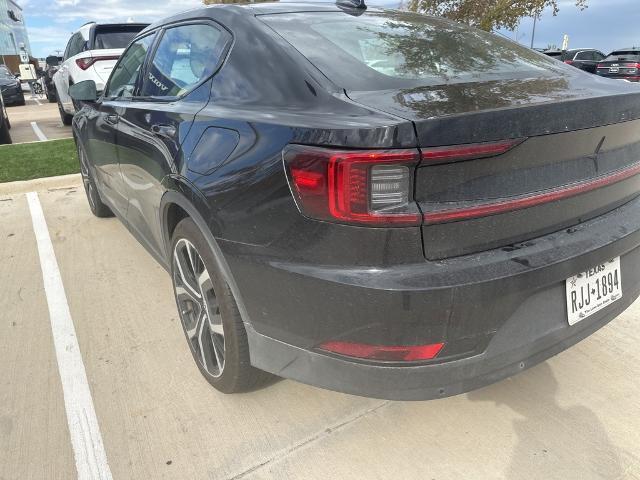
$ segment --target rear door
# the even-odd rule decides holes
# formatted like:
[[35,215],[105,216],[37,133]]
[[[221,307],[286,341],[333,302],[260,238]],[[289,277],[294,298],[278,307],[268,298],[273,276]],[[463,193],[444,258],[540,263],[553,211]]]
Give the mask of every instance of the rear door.
[[60,101],[64,108],[68,112],[72,112],[74,111],[71,99],[68,93],[69,85],[72,79],[70,76],[71,71],[75,63],[75,57],[86,49],[86,42],[81,32],[76,32],[71,38],[67,46],[63,62],[56,77],[55,82]]
[[594,51],[581,51],[574,57],[573,65],[581,69],[590,73],[596,73],[596,65],[597,63],[594,57]]
[[152,33],[133,43],[124,54],[116,68],[103,97],[97,102],[95,107],[96,115],[88,121],[92,123],[89,129],[90,134],[86,144],[88,156],[94,167],[101,189],[101,193],[107,200],[123,217],[126,213],[128,198],[118,160],[116,147],[118,126],[120,115],[126,111],[126,106],[130,103],[139,80],[139,75],[148,53],[154,41],[156,34]]
[[126,186],[128,199],[127,221],[156,253],[161,253],[163,237],[160,229],[159,206],[164,190],[162,182],[166,176],[177,173],[174,160],[180,149],[182,141],[189,131],[195,116],[209,102],[211,76],[217,70],[231,38],[227,31],[213,22],[202,21],[176,25],[164,30],[153,55],[146,68],[138,94],[132,101],[123,106],[118,125],[118,157]]

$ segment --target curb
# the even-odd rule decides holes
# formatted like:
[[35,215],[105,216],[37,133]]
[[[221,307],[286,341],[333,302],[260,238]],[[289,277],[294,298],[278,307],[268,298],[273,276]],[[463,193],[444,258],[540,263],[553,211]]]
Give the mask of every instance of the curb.
[[81,186],[81,175],[79,174],[73,174],[35,179],[31,180],[0,183],[0,196],[4,196],[22,194],[33,191],[38,191],[49,190]]

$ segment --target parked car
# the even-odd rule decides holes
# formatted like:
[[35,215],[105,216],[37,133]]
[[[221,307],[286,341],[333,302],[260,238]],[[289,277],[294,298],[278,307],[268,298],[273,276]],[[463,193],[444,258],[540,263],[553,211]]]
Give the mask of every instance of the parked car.
[[2,93],[0,93],[0,144],[12,144],[12,139],[10,133],[11,126],[10,122],[5,105],[4,99]]
[[93,80],[77,83],[69,89],[74,100],[85,103],[72,122],[90,210],[99,218],[115,214],[171,275],[178,311],[195,362],[206,379],[223,393],[248,390],[265,378],[264,371],[338,391],[391,399],[425,399],[462,393],[519,372],[558,353],[598,330],[626,309],[640,294],[640,90],[591,76],[503,38],[443,19],[411,13],[318,3],[257,3],[204,7],[155,23],[137,36],[120,59],[101,97]]
[[634,47],[625,49],[617,50],[613,52],[597,65],[597,74],[604,77],[635,82],[640,81],[640,48]]
[[598,62],[602,61],[607,56],[600,51],[595,49],[573,49],[564,51],[558,50],[548,50],[544,52],[544,54],[580,69],[595,74],[596,72]]
[[45,87],[45,93],[49,103],[57,103],[57,96],[54,82],[53,78],[63,60],[62,56],[53,55],[47,57],[45,61],[44,77]]
[[93,80],[96,84],[99,91],[103,89],[106,82],[121,53],[135,35],[148,25],[146,24],[127,23],[123,24],[99,24],[92,22],[84,25],[72,35],[68,43],[61,63],[58,70],[53,77],[61,120],[66,125],[70,125],[75,111],[75,107],[68,93],[70,85],[85,80]]
[[25,105],[25,99],[20,80],[7,69],[0,69],[0,89],[6,105]]

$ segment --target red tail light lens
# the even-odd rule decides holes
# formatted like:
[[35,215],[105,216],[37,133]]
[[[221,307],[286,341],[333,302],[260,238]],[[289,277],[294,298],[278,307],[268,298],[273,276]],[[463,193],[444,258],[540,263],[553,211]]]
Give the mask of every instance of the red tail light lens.
[[399,346],[373,345],[356,343],[339,341],[330,341],[319,345],[319,349],[351,357],[366,359],[388,361],[417,361],[434,359],[440,352],[444,346],[444,343],[412,346]]
[[574,61],[572,60],[565,60],[564,63],[569,65],[573,65]]
[[486,158],[503,154],[512,149],[524,141],[524,139],[511,139],[502,141],[460,145],[439,147],[426,147],[422,152],[423,165],[442,163],[474,159]]
[[421,224],[421,214],[412,197],[414,170],[420,159],[419,150],[347,151],[297,145],[290,145],[283,153],[284,162],[293,195],[299,208],[303,214],[312,218],[350,224],[377,226],[408,226]]
[[119,56],[98,56],[96,57],[87,57],[76,59],[77,66],[83,70],[87,70],[89,68],[98,61],[117,60],[119,59]]
[[624,68],[636,69],[640,68],[640,63],[629,63],[624,65]]

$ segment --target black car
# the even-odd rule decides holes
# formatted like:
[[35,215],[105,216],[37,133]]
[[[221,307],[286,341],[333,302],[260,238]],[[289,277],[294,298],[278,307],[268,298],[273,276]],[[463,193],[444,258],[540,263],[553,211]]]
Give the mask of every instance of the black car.
[[613,52],[597,65],[597,74],[601,76],[609,78],[634,82],[640,81],[640,48],[634,47],[618,50]]
[[6,69],[0,69],[0,89],[6,105],[25,105],[25,99],[20,80]]
[[49,103],[57,103],[57,94],[55,86],[53,79],[54,74],[58,71],[59,67],[63,60],[63,56],[52,55],[47,57],[45,63],[46,63],[43,76],[45,84],[45,93]]
[[74,100],[85,103],[72,122],[90,209],[99,217],[115,214],[171,275],[179,314],[195,361],[209,382],[224,393],[247,390],[265,378],[263,371],[336,390],[392,399],[424,399],[457,394],[510,376],[548,358],[595,332],[625,310],[640,294],[640,93],[633,85],[592,77],[509,40],[445,20],[404,12],[319,3],[259,4],[204,7],[154,24],[138,35],[122,56],[99,99],[93,81],[80,82],[70,88]]
[[6,109],[3,97],[0,92],[0,144],[12,144],[12,139],[10,133],[11,126]]
[[599,50],[586,48],[588,49],[575,49],[563,51],[559,50],[548,50],[544,52],[544,54],[580,69],[595,74],[597,70],[598,62],[602,61],[606,56]]

